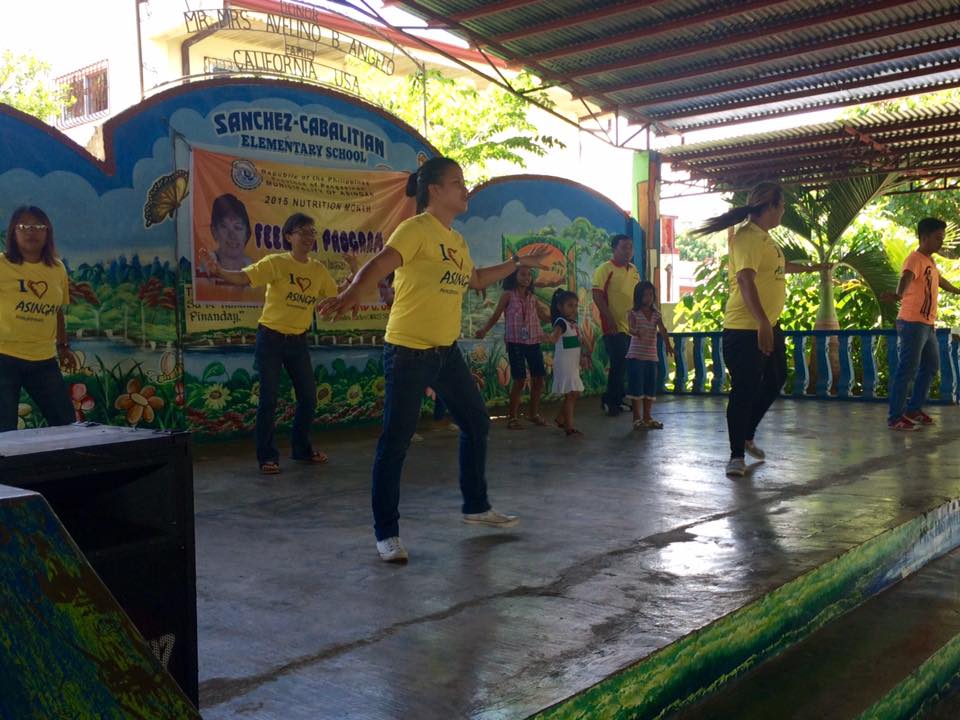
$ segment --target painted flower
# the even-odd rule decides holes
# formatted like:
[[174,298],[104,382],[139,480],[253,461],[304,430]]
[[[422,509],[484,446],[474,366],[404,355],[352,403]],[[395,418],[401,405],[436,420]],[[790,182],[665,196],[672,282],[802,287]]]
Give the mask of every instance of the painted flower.
[[353,384],[347,391],[347,400],[350,405],[355,405],[359,404],[363,396],[362,387],[358,384]]
[[509,363],[506,358],[502,357],[498,360],[497,369],[497,375],[499,384],[503,387],[506,387],[510,382],[510,372]]
[[85,412],[95,408],[95,401],[89,394],[86,385],[82,383],[75,383],[70,386],[69,392],[75,412],[76,420],[81,421],[85,420]]
[[379,396],[383,396],[385,392],[385,378],[381,376],[375,379],[372,386],[372,389],[375,395]]
[[249,403],[252,405],[258,405],[260,397],[260,381],[255,381],[252,385],[250,390],[249,397]]
[[486,348],[482,345],[476,345],[470,354],[474,362],[481,364],[485,362],[488,356]]
[[17,425],[17,429],[20,430],[25,429],[26,425],[25,419],[30,416],[32,412],[32,407],[30,404],[22,403],[18,403],[17,416],[18,414]]
[[317,404],[319,407],[323,407],[327,405],[331,402],[333,393],[331,385],[328,383],[321,383],[317,389]]
[[230,398],[230,391],[220,383],[215,383],[205,389],[203,395],[205,404],[209,409],[220,410],[225,406]]
[[182,407],[185,403],[185,399],[184,386],[182,381],[176,382],[174,387],[175,395],[175,401],[177,405]]
[[116,409],[125,410],[127,423],[135,427],[142,420],[149,423],[155,419],[155,410],[162,408],[164,404],[163,399],[156,396],[156,390],[154,386],[142,386],[140,380],[134,378],[129,380],[126,387],[127,392],[117,398],[114,405]]

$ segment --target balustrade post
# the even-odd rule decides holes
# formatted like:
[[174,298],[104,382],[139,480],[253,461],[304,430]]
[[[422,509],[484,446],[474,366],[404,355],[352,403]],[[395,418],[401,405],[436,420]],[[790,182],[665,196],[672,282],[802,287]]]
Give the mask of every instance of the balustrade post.
[[676,334],[674,345],[676,355],[675,366],[675,379],[673,392],[676,394],[681,394],[686,392],[686,385],[688,372],[687,370],[685,356],[685,343],[686,337],[682,334]]
[[941,402],[952,404],[955,393],[956,383],[956,377],[951,355],[951,329],[946,329],[936,330],[936,334],[940,356],[940,382],[938,398]]
[[693,335],[693,351],[694,375],[692,392],[695,394],[703,394],[706,380],[706,367],[704,347],[706,337],[702,334]]
[[852,335],[842,333],[838,336],[839,342],[839,376],[837,386],[837,397],[850,398],[854,373],[851,352]]
[[860,333],[860,357],[863,374],[863,390],[862,397],[866,399],[872,399],[876,398],[876,390],[878,379],[878,374],[874,355],[876,348],[877,336],[871,333]]
[[722,352],[722,333],[712,333],[711,337],[713,376],[711,386],[711,394],[721,394],[723,389],[724,382],[725,368]]
[[[663,394],[666,390],[666,380],[668,368],[664,340],[658,333],[657,339],[658,359],[658,394]],[[674,339],[675,343],[675,334],[670,334]]]
[[806,336],[799,333],[789,333],[794,341],[793,355],[794,363],[794,373],[793,396],[803,396],[809,379],[809,375],[806,357]]

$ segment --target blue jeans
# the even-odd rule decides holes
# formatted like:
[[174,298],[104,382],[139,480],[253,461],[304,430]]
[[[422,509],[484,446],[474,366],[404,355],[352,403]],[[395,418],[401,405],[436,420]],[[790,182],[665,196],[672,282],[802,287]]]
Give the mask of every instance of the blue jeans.
[[256,417],[256,431],[257,459],[259,463],[278,462],[279,456],[274,443],[276,407],[281,373],[281,368],[285,368],[291,380],[296,396],[296,406],[291,439],[291,454],[294,459],[310,459],[313,453],[309,435],[310,427],[314,417],[316,402],[316,385],[308,349],[306,333],[295,335],[286,335],[261,325],[257,329],[255,349],[255,363],[259,373],[260,388],[259,401]]
[[39,361],[32,361],[0,354],[0,432],[17,430],[18,408],[21,390],[24,389],[37,405],[49,426],[67,425],[73,423],[76,418],[74,409],[56,358]]
[[920,411],[927,397],[932,380],[939,370],[939,349],[934,326],[918,322],[910,322],[898,320],[896,324],[899,342],[898,362],[897,369],[890,388],[888,422],[892,423],[904,414],[904,404],[912,383],[912,392],[906,406],[906,413]]
[[490,509],[485,474],[487,439],[490,426],[489,414],[460,350],[456,345],[425,350],[416,350],[387,343],[384,349],[385,398],[383,431],[378,441],[372,475],[372,505],[376,538],[380,540],[399,535],[399,488],[403,462],[420,415],[423,396],[426,388],[431,386],[443,400],[453,419],[461,429],[459,444],[459,479],[463,500],[462,513],[480,513]]

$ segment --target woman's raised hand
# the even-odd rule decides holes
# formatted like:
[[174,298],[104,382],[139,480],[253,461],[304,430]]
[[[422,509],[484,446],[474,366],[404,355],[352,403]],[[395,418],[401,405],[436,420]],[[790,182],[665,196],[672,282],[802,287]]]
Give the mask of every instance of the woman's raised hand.
[[[549,267],[549,258],[552,253],[548,248],[541,248],[519,256],[520,263],[528,267],[532,267],[545,268]],[[524,264],[523,260],[530,260]]]
[[199,253],[202,263],[206,266],[207,272],[210,276],[221,277],[221,267],[214,256],[206,249],[208,248],[201,247]]
[[336,296],[325,298],[317,304],[317,310],[321,317],[335,320],[348,314],[356,316],[358,306],[360,303],[360,298],[356,297],[356,293],[351,293],[351,286],[349,286]]

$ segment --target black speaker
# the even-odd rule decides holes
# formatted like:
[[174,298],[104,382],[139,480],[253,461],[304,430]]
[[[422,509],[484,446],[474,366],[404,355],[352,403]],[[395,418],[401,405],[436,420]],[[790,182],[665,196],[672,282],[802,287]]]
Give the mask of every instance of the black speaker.
[[189,433],[79,424],[67,426],[0,433],[0,482],[42,493],[99,576],[187,696],[198,706],[198,677],[192,460]]

